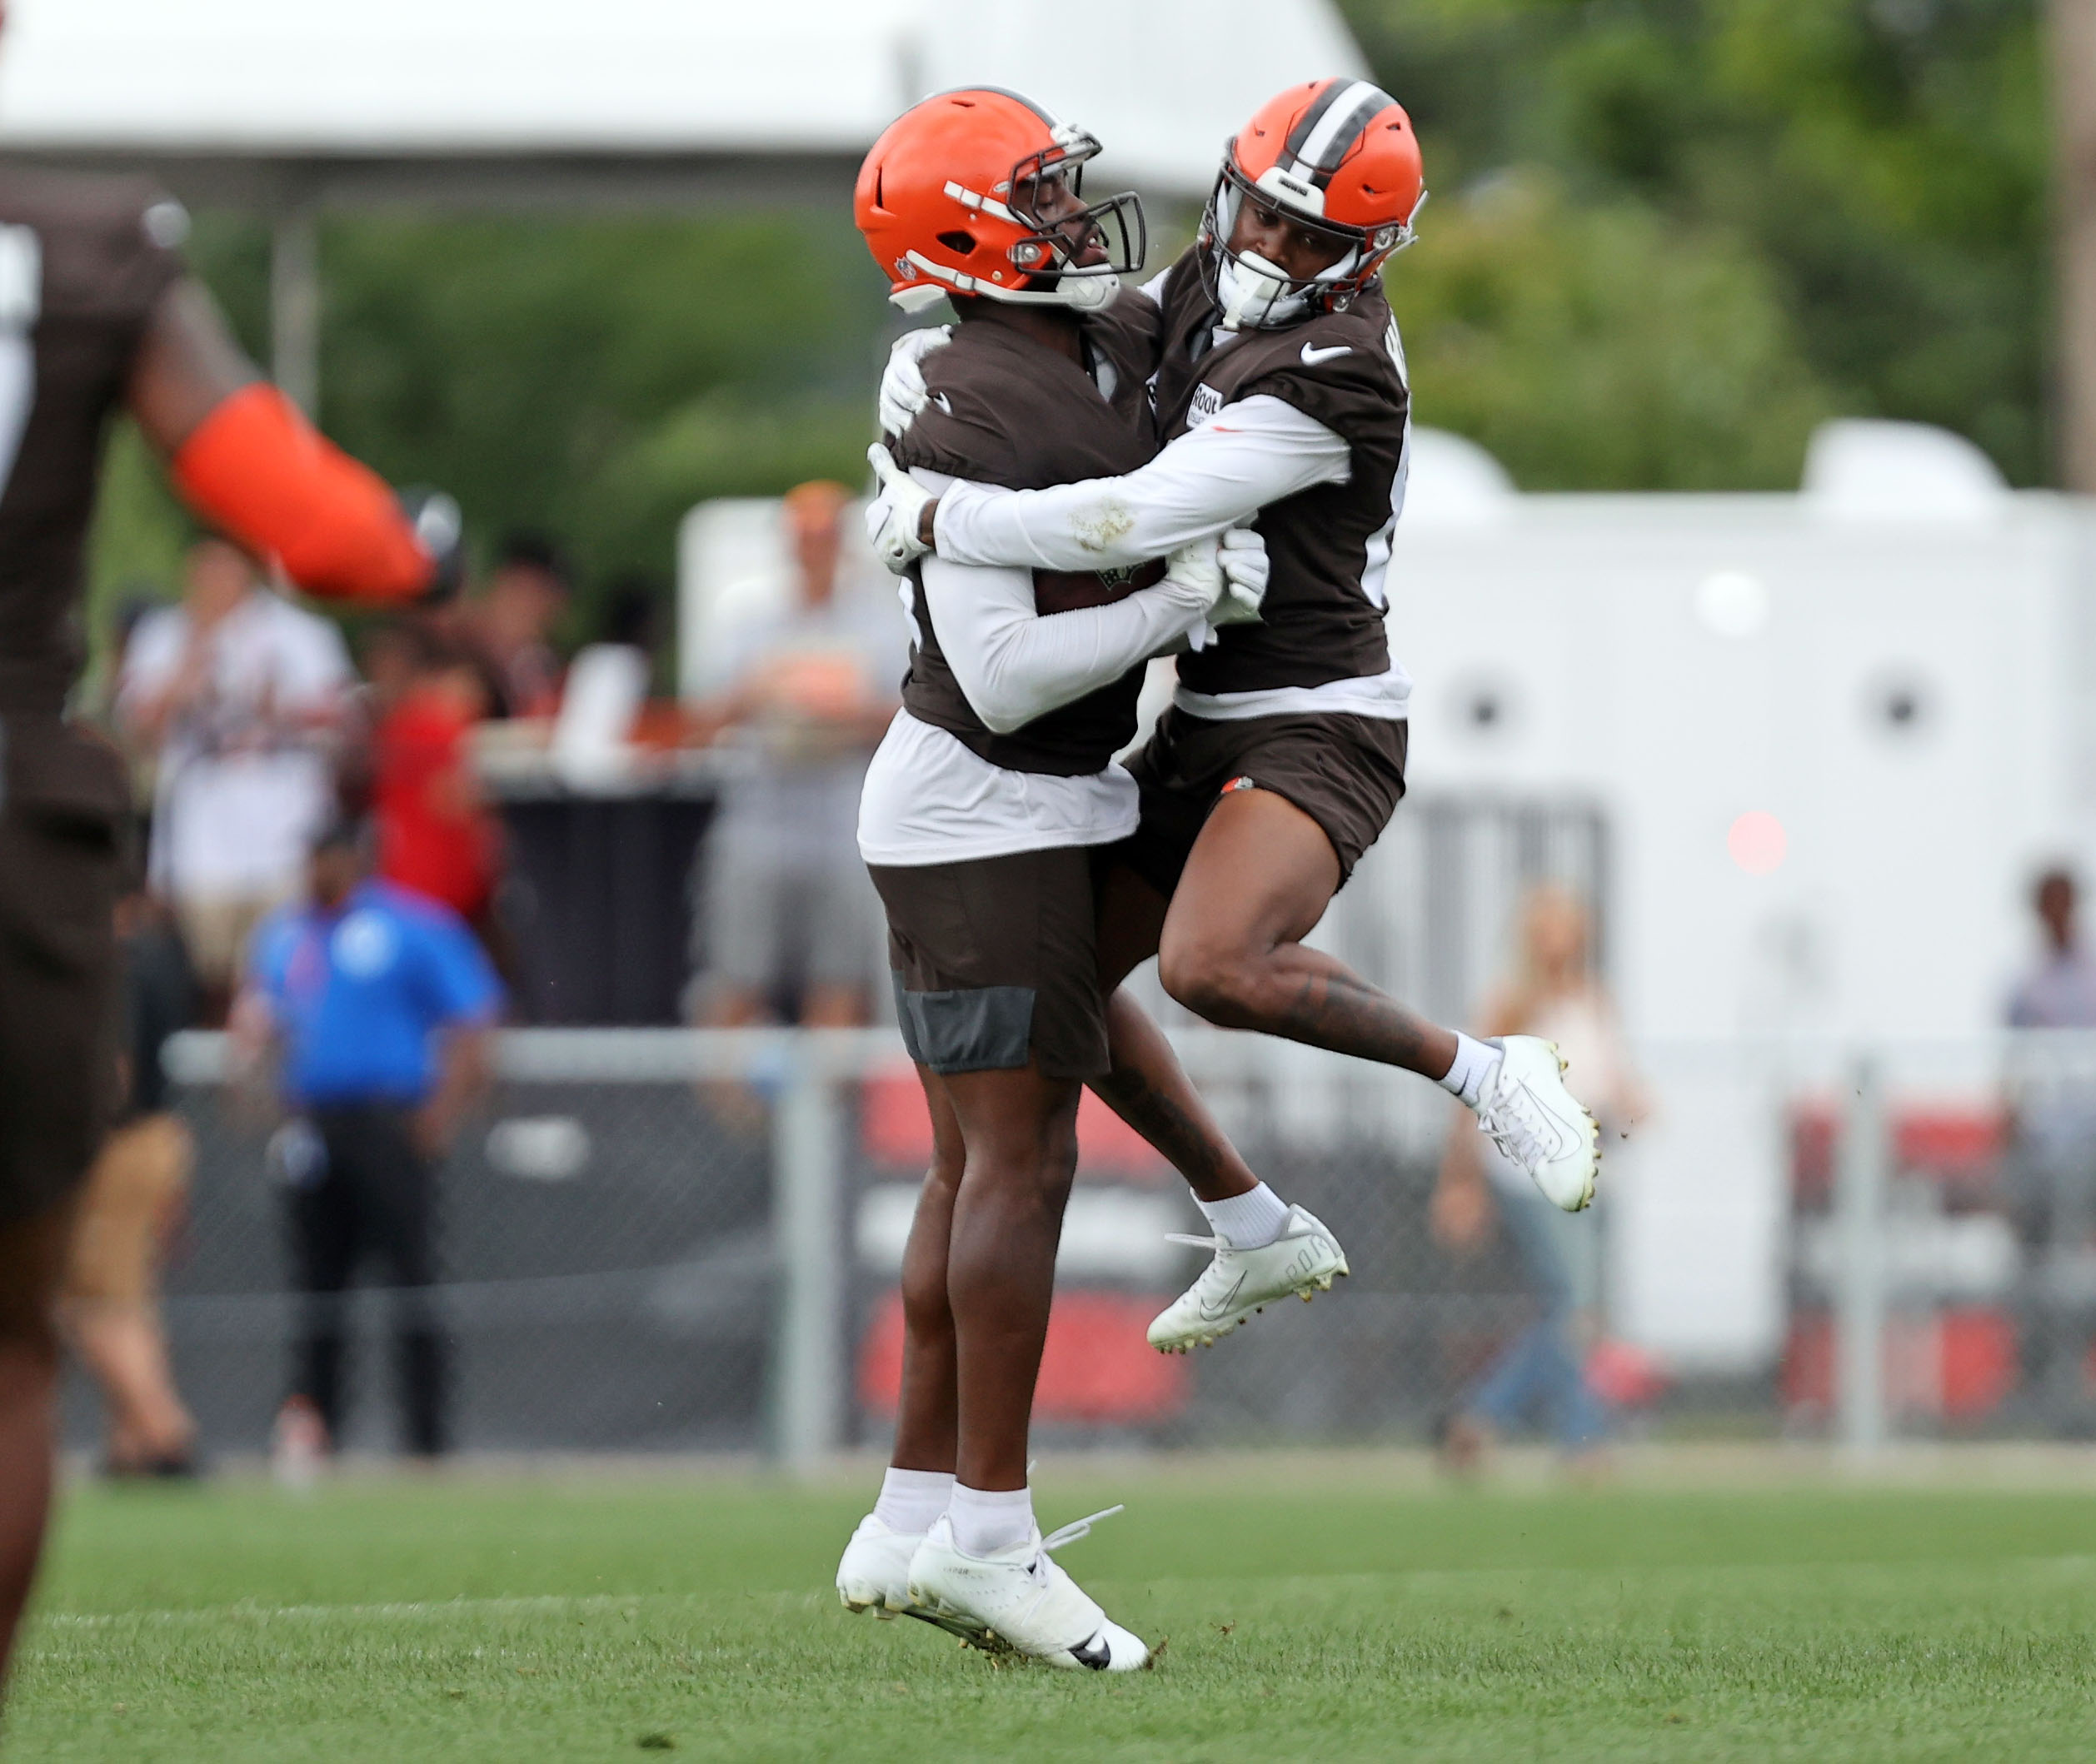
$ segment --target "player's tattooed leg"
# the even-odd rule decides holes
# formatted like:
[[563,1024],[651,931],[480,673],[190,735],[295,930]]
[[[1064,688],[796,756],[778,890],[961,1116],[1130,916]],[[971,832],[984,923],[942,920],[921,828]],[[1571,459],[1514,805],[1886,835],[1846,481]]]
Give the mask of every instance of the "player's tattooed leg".
[[[1341,966],[1298,945],[1271,951],[1267,959],[1293,994],[1281,1007],[1277,1032],[1295,1040],[1437,1078],[1447,1071],[1456,1056],[1453,1033],[1428,1022]],[[1317,963],[1305,972],[1305,956]]]
[[1342,878],[1338,860],[1323,830],[1305,812],[1272,792],[1253,789],[1231,793],[1215,806],[1193,850],[1167,915],[1160,941],[1160,977],[1171,996],[1209,1020],[1223,1026],[1260,1031],[1438,1079],[1449,1070],[1457,1051],[1453,1033],[1428,1023],[1334,959],[1300,942],[1320,920]]
[[1249,1193],[1258,1184],[1256,1177],[1215,1121],[1162,1032],[1136,1001],[1119,989],[1106,1001],[1110,1049],[1114,1068],[1090,1086],[1103,1101],[1178,1170],[1200,1200],[1213,1202]]

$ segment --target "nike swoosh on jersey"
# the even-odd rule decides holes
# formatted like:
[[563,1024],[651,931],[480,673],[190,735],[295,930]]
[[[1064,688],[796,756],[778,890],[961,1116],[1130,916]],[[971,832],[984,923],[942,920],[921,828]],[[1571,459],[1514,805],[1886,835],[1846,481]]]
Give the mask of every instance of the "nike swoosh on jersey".
[[1314,366],[1351,352],[1351,346],[1338,346],[1320,348],[1307,342],[1301,346],[1300,357],[1305,366]]

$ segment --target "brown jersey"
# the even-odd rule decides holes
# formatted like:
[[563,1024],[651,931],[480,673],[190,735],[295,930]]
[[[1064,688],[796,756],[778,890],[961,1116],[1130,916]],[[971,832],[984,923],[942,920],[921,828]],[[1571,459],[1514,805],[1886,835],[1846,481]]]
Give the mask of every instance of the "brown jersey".
[[57,738],[56,723],[85,654],[79,619],[84,583],[83,553],[107,421],[124,401],[148,313],[183,270],[173,247],[187,224],[178,207],[147,182],[0,167],[0,715],[9,729],[7,777],[13,795],[29,803],[98,797],[107,771],[72,742]]
[[1163,357],[1155,385],[1156,419],[1165,441],[1200,426],[1228,404],[1261,394],[1275,396],[1332,430],[1350,447],[1351,471],[1345,482],[1318,485],[1261,510],[1256,525],[1268,547],[1270,573],[1261,622],[1224,628],[1215,644],[1178,660],[1179,682],[1194,693],[1219,694],[1308,686],[1383,674],[1390,667],[1381,582],[1395,522],[1409,411],[1407,374],[1394,319],[1379,285],[1361,292],[1346,311],[1320,314],[1277,330],[1247,331],[1214,341],[1220,313],[1205,290],[1196,245],[1175,263],[1163,292]]
[[163,242],[179,224],[180,212],[145,182],[61,175],[0,167],[0,351],[19,337],[29,345],[25,376],[0,370],[0,465],[7,468],[0,496],[0,710],[57,711],[82,658],[77,615],[83,583],[83,552],[107,419],[123,401],[147,313],[182,271],[179,257]]
[[[1104,312],[1082,320],[1084,340],[1095,366],[1111,368],[1110,396],[1086,369],[1010,326],[986,318],[959,325],[951,343],[925,360],[928,403],[893,450],[899,464],[1007,488],[1034,490],[1093,477],[1120,476],[1148,462],[1158,448],[1145,382],[1155,366],[1156,307],[1140,295],[1125,293]],[[923,591],[921,563],[910,571],[916,640],[901,698],[911,716],[953,734],[981,758],[1006,770],[1071,777],[1099,772],[1135,735],[1142,667],[1006,735],[992,734],[971,707],[943,654]],[[1115,586],[1113,571],[1090,577],[1090,595],[1066,572],[1036,572],[1039,600],[1105,598]]]

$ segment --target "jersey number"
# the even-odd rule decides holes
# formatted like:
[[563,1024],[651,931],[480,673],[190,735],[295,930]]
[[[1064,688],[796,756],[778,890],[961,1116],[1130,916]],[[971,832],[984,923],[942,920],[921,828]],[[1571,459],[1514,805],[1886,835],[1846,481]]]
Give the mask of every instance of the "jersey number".
[[37,233],[27,226],[0,226],[0,497],[5,495],[34,400],[36,387],[34,331],[41,311],[42,250]]

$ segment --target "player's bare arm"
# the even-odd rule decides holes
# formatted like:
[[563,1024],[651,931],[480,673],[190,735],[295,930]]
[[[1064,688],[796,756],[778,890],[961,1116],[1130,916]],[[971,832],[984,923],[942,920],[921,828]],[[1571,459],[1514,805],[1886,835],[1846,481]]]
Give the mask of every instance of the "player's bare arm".
[[128,410],[162,456],[171,459],[204,421],[227,399],[262,377],[235,341],[214,299],[194,277],[186,277],[172,286],[155,305],[147,321],[127,389]]
[[235,342],[216,303],[198,282],[185,277],[163,292],[147,318],[127,388],[127,406],[148,440],[166,459],[174,486],[197,513],[254,556],[277,562],[299,588],[318,596],[382,603],[417,599],[432,590],[458,536],[444,508],[431,506],[427,523],[410,524],[392,491],[377,475],[327,442],[284,395],[263,380]]

